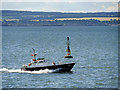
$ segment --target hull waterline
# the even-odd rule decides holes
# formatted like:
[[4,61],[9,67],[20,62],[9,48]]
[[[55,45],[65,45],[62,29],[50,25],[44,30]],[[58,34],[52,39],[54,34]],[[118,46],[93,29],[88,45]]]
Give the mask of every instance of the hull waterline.
[[51,70],[56,70],[60,72],[67,72],[71,71],[71,70],[75,64],[76,63],[69,63],[67,64],[54,65],[47,66],[37,67],[22,67],[21,70],[28,71],[36,71],[48,69]]

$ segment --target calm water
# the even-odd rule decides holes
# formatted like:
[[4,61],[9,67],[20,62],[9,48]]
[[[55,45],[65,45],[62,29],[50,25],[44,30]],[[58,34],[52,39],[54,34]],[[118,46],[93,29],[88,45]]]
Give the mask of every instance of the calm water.
[[[2,87],[5,88],[97,88],[117,88],[118,86],[118,28],[115,26],[62,26],[50,26],[45,27],[3,27],[2,35],[3,35],[3,43],[2,50],[3,48],[2,67],[3,67],[0,71],[1,73],[2,71]],[[22,72],[20,69],[22,65],[31,62],[32,56],[31,57],[32,52],[32,48],[35,48],[39,57],[45,57],[48,62],[55,62],[58,64],[60,63],[75,62],[76,64],[70,73],[52,73],[52,71],[48,70],[42,70],[38,72]],[[72,53],[73,59],[66,59],[62,58],[66,55],[66,37],[69,36],[70,38],[70,46]]]

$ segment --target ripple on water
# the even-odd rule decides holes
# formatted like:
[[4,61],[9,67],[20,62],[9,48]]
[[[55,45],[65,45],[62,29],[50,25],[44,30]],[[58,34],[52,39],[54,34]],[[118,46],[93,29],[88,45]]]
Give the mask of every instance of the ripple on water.
[[[3,40],[2,44],[3,48],[3,55],[2,59],[3,67],[7,68],[2,71],[0,70],[2,73],[2,78],[3,88],[13,88],[17,87],[22,88],[54,88],[63,88],[61,87],[70,88],[95,88],[93,87],[100,88],[106,88],[117,87],[117,75],[118,69],[118,52],[117,54],[118,48],[118,36],[118,28],[114,26],[82,26],[64,26],[60,27],[56,26],[52,27],[46,26],[48,27],[33,27],[12,27],[6,26],[8,27],[3,27]],[[73,73],[64,73],[60,74],[52,73],[46,70],[47,71],[35,72],[23,72],[16,69],[20,69],[22,65],[31,62],[31,58],[32,58],[31,54],[33,53],[32,48],[35,48],[37,52],[38,56],[42,57],[42,56],[46,58],[48,62],[67,62],[65,63],[72,62],[76,62],[75,66],[73,68]],[[69,36],[70,38],[70,47],[72,52],[71,53],[73,57],[73,59],[65,59],[63,58],[66,53],[66,37]],[[99,80],[103,80],[104,81],[99,81]]]

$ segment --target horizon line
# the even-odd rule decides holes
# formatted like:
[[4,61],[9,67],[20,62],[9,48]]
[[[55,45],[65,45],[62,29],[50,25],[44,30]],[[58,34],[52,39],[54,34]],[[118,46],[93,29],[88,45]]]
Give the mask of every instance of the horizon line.
[[53,12],[66,13],[95,13],[108,12],[120,12],[120,11],[43,11],[31,10],[11,10],[7,9],[9,10],[5,9],[7,10],[0,10],[1,11],[20,11],[33,12]]

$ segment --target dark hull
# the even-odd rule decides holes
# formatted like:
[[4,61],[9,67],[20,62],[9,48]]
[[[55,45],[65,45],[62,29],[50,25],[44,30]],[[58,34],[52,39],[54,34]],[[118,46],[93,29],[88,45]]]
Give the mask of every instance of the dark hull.
[[54,65],[49,66],[37,67],[22,67],[21,70],[28,71],[37,71],[47,69],[51,70],[55,70],[59,72],[66,72],[71,71],[71,70],[75,64],[76,63],[69,63],[67,64]]

